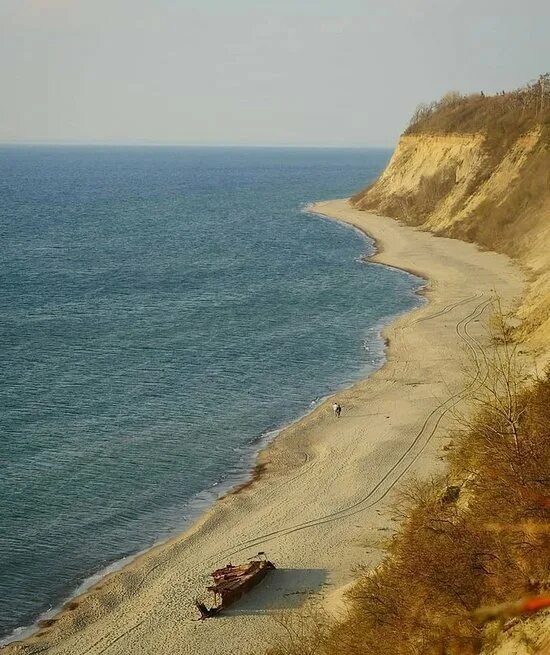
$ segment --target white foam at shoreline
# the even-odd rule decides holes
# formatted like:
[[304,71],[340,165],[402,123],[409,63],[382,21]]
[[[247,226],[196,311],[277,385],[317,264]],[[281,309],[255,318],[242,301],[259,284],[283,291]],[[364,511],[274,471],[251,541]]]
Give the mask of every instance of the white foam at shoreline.
[[[233,489],[250,481],[254,474],[253,470],[258,454],[272,442],[280,432],[299,422],[332,396],[337,393],[351,387],[359,381],[365,379],[384,366],[386,359],[385,351],[386,345],[382,334],[383,330],[400,316],[415,309],[404,310],[384,318],[366,329],[374,336],[375,351],[374,358],[364,364],[354,377],[343,383],[326,395],[311,401],[307,410],[294,420],[278,428],[265,431],[251,441],[242,451],[241,466],[236,466],[231,475],[215,482],[208,488],[201,491],[182,507],[182,511],[190,510],[187,519],[168,535],[136,553],[115,561],[82,581],[64,600],[41,614],[31,625],[19,627],[6,636],[0,639],[0,646],[30,637],[40,629],[40,622],[54,618],[67,603],[88,591],[105,577],[124,568],[133,561],[154,548],[185,532],[196,520],[213,506],[215,502]],[[312,203],[300,210],[331,223],[336,222],[346,229],[355,231],[366,242],[372,247],[372,252],[355,260],[361,263],[393,269],[422,282],[421,277],[397,267],[370,261],[370,258],[376,254],[376,246],[374,240],[357,227],[336,219],[328,218],[314,211]],[[425,280],[413,293],[420,308],[426,301],[420,293],[428,285]],[[368,339],[364,339],[361,345],[365,348]]]

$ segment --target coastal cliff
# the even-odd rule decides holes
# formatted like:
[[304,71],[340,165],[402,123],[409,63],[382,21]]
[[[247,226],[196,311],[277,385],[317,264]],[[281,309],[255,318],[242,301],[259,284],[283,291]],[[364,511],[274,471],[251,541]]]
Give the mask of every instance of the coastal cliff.
[[505,253],[518,261],[527,272],[531,283],[517,315],[521,319],[520,338],[527,338],[538,351],[546,351],[550,337],[550,123],[548,109],[540,108],[540,100],[535,90],[533,94],[534,108],[531,116],[520,102],[511,102],[512,94],[493,98],[477,97],[448,100],[414,122],[403,135],[386,169],[375,183],[352,198],[352,203],[356,208],[398,218],[404,222],[438,234],[477,243],[484,248]]
[[[357,209],[366,210],[397,218],[406,223],[437,234],[473,242],[484,248],[504,253],[519,262],[528,275],[529,285],[519,304],[516,341],[527,342],[544,367],[550,355],[550,117],[548,91],[548,75],[540,77],[538,82],[511,93],[489,98],[482,95],[463,97],[455,93],[430,106],[420,107],[400,141],[387,167],[376,182],[352,198],[352,203]],[[498,646],[483,651],[505,655],[511,652],[529,652],[524,643],[527,636],[533,643],[548,630],[550,618],[546,616],[500,638]]]
[[[428,655],[541,655],[550,653],[550,605],[549,485],[550,368],[546,368],[550,355],[550,74],[523,88],[497,96],[448,94],[441,100],[418,108],[382,175],[370,186],[353,197],[345,210],[335,202],[321,205],[324,214],[361,226],[390,217],[417,229],[409,230],[410,252],[415,252],[413,241],[420,231],[454,239],[427,239],[459,250],[471,242],[482,250],[508,254],[527,274],[527,291],[514,293],[512,303],[496,303],[490,320],[492,339],[470,342],[474,375],[464,388],[465,408],[454,415],[455,423],[439,433],[450,439],[439,454],[446,467],[440,476],[404,481],[393,507],[401,526],[387,543],[385,560],[376,568],[363,567],[343,600],[345,610],[338,619],[304,619],[306,637],[290,637],[287,643],[269,651],[269,655],[297,655],[305,652],[326,655],[407,655],[418,652]],[[474,268],[467,268],[455,282],[481,289]],[[454,277],[452,251],[440,263]],[[491,295],[506,289],[505,279],[491,284]],[[519,306],[515,322],[501,307]],[[443,316],[458,305],[450,303],[431,316]],[[526,368],[537,362],[533,377],[526,376]],[[431,292],[439,289],[440,280],[435,280]],[[498,257],[494,252],[477,254]]]

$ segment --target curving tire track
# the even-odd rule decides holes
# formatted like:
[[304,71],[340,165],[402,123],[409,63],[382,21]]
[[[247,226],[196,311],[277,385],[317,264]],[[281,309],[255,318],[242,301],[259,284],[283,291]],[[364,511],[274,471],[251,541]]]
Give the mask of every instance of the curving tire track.
[[[481,303],[467,316],[458,323],[455,329],[459,337],[466,343],[472,354],[476,368],[476,374],[471,383],[464,389],[452,395],[445,401],[432,410],[425,420],[420,430],[405,451],[367,495],[346,508],[288,528],[284,528],[241,543],[236,550],[218,553],[220,557],[230,557],[247,549],[270,541],[275,538],[285,536],[301,530],[320,525],[356,514],[371,507],[389,493],[401,479],[427,446],[444,416],[455,406],[467,397],[482,375],[475,345],[471,345],[469,338],[479,346],[467,331],[467,325],[478,318],[492,301],[488,300]],[[374,495],[406,458],[421,439],[430,421],[440,410],[442,410],[420,451],[413,458],[385,491],[382,496],[373,503],[363,507],[362,505]],[[463,326],[464,334],[459,330]]]
[[479,292],[469,297],[448,305],[447,305],[439,311],[420,318],[415,320],[411,322],[411,325],[426,321],[440,316],[448,313],[457,307],[483,297],[483,292]]

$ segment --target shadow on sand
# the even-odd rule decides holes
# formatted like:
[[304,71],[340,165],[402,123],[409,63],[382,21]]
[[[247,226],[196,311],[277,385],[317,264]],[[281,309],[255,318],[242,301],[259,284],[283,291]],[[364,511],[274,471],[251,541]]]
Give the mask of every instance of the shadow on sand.
[[309,596],[319,591],[326,585],[327,569],[291,569],[279,568],[269,572],[262,581],[235,604],[222,613],[226,616],[261,614],[266,614],[286,609],[294,609],[303,605]]

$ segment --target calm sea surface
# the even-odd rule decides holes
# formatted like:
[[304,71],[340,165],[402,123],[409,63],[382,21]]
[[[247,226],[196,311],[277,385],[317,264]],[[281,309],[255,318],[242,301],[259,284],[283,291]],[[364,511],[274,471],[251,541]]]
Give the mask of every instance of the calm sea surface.
[[419,302],[413,293],[422,283],[410,275],[359,261],[373,246],[352,229],[302,212],[311,201],[352,194],[378,175],[391,154],[384,150],[299,149],[5,147],[0,148],[0,471],[0,636],[29,623],[68,596],[82,581],[114,561],[138,551],[181,528],[220,489],[246,472],[260,437],[306,412],[318,398],[367,374],[382,363],[379,326]]

